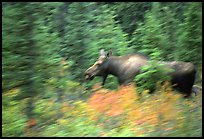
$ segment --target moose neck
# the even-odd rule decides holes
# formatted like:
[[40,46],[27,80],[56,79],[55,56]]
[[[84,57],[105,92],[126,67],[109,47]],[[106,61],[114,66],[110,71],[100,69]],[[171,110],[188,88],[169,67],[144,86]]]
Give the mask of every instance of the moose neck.
[[116,58],[118,57],[112,56],[109,58],[108,58],[105,64],[106,70],[108,74],[112,74],[113,75],[118,76],[119,72],[118,73],[119,70],[117,69],[120,69],[121,64],[119,59]]

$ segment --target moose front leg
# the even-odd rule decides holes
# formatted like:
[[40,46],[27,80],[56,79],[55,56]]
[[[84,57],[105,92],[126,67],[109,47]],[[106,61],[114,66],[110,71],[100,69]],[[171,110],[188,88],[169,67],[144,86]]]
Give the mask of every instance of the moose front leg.
[[102,86],[104,86],[107,76],[108,75],[104,75],[102,79]]

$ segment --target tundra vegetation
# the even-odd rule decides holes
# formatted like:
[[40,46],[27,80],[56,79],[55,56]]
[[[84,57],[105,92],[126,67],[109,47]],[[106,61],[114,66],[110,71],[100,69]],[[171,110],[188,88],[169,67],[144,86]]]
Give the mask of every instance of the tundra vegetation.
[[[104,137],[122,137],[129,136],[133,137],[144,136],[194,136],[192,137],[202,136],[202,16],[202,2],[112,2],[108,3],[104,2],[20,2],[2,2],[2,136],[7,137],[11,137],[15,136],[22,137],[33,137],[48,136],[71,137],[75,136],[80,137],[87,136]],[[117,79],[113,76],[108,76],[105,85],[101,86],[101,78],[97,77],[87,83],[84,77],[84,72],[95,63],[99,56],[98,52],[102,49],[106,51],[112,50],[113,55],[119,56],[137,53],[141,53],[150,57],[153,61],[148,67],[143,68],[144,72],[140,76],[136,76],[134,82],[128,86],[119,86]],[[166,70],[154,63],[154,59],[156,61],[181,61],[193,63],[196,67],[196,77],[195,81],[197,96],[193,94],[189,98],[184,99],[182,94],[178,91],[172,89],[172,85],[167,81]],[[150,95],[148,92],[152,87],[156,89]]]

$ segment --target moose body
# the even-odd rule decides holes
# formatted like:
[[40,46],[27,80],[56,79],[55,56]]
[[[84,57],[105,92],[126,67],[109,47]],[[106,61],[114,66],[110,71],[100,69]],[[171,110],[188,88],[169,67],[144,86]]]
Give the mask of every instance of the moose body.
[[171,82],[174,86],[175,84],[174,88],[180,91],[186,95],[186,97],[188,97],[190,96],[192,92],[192,88],[194,84],[196,72],[196,69],[194,64],[190,62],[175,61],[169,62],[159,62],[161,61],[157,62],[163,64],[166,66],[171,69],[173,69],[173,71],[168,74],[171,76]]
[[103,59],[103,57],[97,61],[97,62],[86,71],[84,75],[87,80],[91,80],[96,76],[102,76],[103,80],[102,85],[106,84],[105,83],[105,81],[108,75],[111,74],[117,77],[118,81],[119,84],[122,85],[129,84],[133,80],[135,76],[139,74],[140,70],[139,70],[141,66],[145,65],[147,62],[148,58],[141,54],[134,54],[136,55],[118,56],[111,56],[106,59]]
[[[99,59],[95,62],[95,64],[85,71],[84,75],[86,80],[92,80],[96,76],[101,76],[103,80],[101,85],[104,85],[107,77],[110,74],[116,76],[120,85],[126,85],[132,82],[136,76],[140,73],[140,68],[143,66],[148,64],[149,59],[147,56],[140,54],[136,54],[124,56],[111,56],[110,53],[106,54],[103,50],[101,52],[100,50],[100,55]],[[172,81],[172,84],[176,84],[175,88],[186,94],[186,96],[190,96],[193,84],[194,84],[196,69],[195,71],[195,67],[192,63],[188,62],[183,62],[177,61],[167,62],[159,61],[157,62],[163,64],[169,68],[173,69],[174,71],[168,74],[172,77],[171,83]]]

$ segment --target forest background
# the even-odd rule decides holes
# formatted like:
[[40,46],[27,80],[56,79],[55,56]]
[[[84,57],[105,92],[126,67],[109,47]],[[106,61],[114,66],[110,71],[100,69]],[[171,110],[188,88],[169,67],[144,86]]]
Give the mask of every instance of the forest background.
[[[180,95],[172,90],[169,85],[158,87],[154,96],[142,92],[143,98],[139,100],[138,92],[136,88],[132,86],[129,88],[118,88],[118,84],[116,79],[113,75],[108,77],[106,84],[102,89],[97,83],[101,83],[101,78],[96,78],[90,82],[85,81],[83,75],[84,71],[88,68],[96,61],[99,56],[99,50],[112,51],[114,55],[123,55],[140,52],[150,57],[155,60],[170,61],[182,61],[191,62],[195,64],[197,71],[195,84],[202,87],[202,2],[197,2],[89,2],[2,2],[2,91],[2,124],[3,136],[202,136],[202,93],[188,100],[184,100]],[[161,107],[153,111],[151,106],[157,106]],[[118,101],[118,98],[123,98],[125,101]],[[140,113],[146,109],[148,113]],[[122,105],[120,110],[115,107]],[[153,79],[149,84],[156,81]]]

